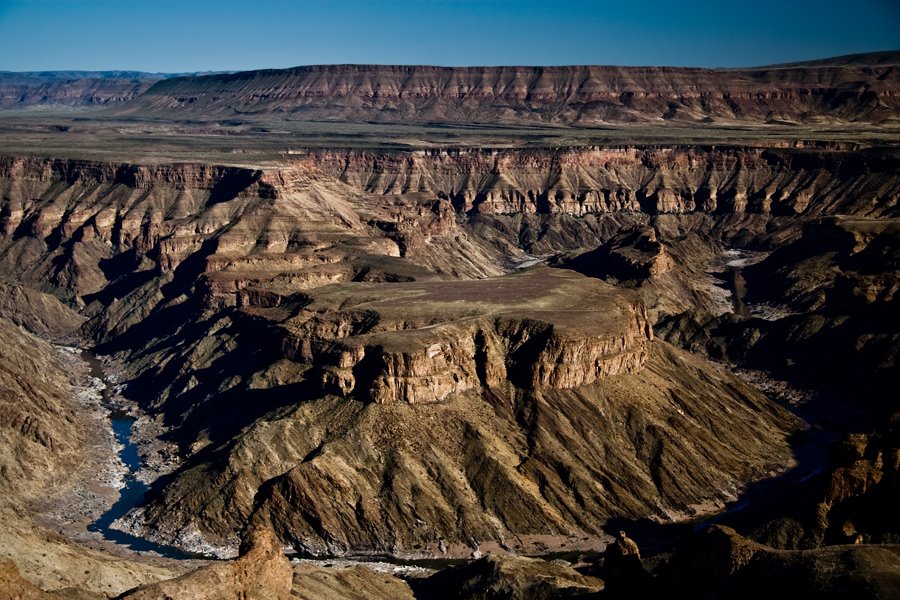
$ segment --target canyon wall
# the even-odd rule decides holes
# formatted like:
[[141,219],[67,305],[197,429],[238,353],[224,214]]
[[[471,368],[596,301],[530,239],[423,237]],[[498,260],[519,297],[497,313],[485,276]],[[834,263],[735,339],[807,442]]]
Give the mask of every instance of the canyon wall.
[[715,147],[665,147],[657,148],[586,148],[554,151],[540,150],[424,150],[404,153],[328,152],[310,153],[294,162],[299,169],[327,174],[369,194],[386,195],[424,193],[450,200],[459,212],[486,214],[563,213],[578,216],[593,213],[641,211],[651,214],[688,212],[790,214],[804,213],[811,198],[817,198],[810,213],[877,211],[895,207],[897,200],[896,182],[900,158],[893,152],[848,152],[840,150],[791,150]]
[[[405,281],[452,277],[475,278],[502,274],[527,252],[543,254],[595,247],[620,231],[660,214],[710,216],[703,230],[721,238],[762,236],[770,219],[807,219],[830,213],[872,218],[897,216],[899,157],[891,151],[711,149],[705,152],[691,148],[617,149],[590,148],[564,151],[486,151],[381,153],[310,152],[281,167],[257,168],[184,164],[137,165],[54,159],[0,157],[0,233],[0,267],[15,278],[85,306],[100,330],[121,333],[145,316],[166,296],[158,278],[185,292],[196,284],[217,302],[232,305],[265,302],[265,286],[303,289],[340,281]],[[117,301],[132,297],[140,306]],[[717,221],[728,221],[728,227],[710,226]]]
[[524,151],[310,152],[277,167],[214,166],[192,163],[150,165],[7,157],[0,159],[0,268],[5,277],[54,293],[82,311],[85,333],[124,363],[123,388],[166,426],[185,463],[119,526],[188,548],[232,550],[239,529],[249,522],[273,525],[281,540],[311,553],[423,551],[468,554],[471,539],[525,551],[598,534],[599,524],[612,517],[669,519],[693,513],[700,502],[720,503],[744,483],[784,463],[794,420],[757,391],[718,368],[653,339],[651,315],[639,295],[567,269],[536,268],[511,274],[527,252],[551,253],[593,248],[638,224],[660,234],[651,276],[672,268],[662,245],[698,229],[715,245],[738,229],[764,233],[771,223],[802,223],[827,212],[879,218],[896,214],[897,154],[886,151],[674,147]]

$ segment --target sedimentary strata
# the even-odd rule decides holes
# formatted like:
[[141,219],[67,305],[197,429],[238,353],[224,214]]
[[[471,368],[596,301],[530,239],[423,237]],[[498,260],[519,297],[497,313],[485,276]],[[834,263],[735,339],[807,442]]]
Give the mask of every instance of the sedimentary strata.
[[714,120],[760,124],[818,121],[881,121],[895,117],[898,81],[896,61],[881,65],[806,65],[753,69],[717,70],[662,67],[619,67],[597,66],[550,67],[454,67],[367,65],[332,65],[172,79],[159,82],[121,110],[147,113],[231,116],[238,114],[280,113],[309,118],[466,123],[555,123],[585,125],[613,122],[708,122]]

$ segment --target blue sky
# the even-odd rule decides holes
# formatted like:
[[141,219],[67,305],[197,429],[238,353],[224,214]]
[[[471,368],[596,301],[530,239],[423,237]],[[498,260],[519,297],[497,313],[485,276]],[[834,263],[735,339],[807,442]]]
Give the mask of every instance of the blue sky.
[[168,72],[278,68],[305,64],[356,63],[464,65],[544,65],[577,64],[662,65],[719,67],[759,65],[861,52],[900,48],[900,0],[822,0],[683,1],[627,0],[604,1],[418,0],[295,0],[155,0],[0,0],[0,70],[135,70]]

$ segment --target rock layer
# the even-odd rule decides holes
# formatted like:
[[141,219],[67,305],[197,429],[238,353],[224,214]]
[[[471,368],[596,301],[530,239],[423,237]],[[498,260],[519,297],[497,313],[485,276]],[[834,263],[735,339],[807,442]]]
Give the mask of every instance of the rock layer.
[[334,288],[312,293],[314,299],[281,325],[285,332],[282,345],[286,359],[314,364],[322,370],[326,390],[384,402],[437,402],[452,393],[504,384],[508,380],[525,389],[564,389],[589,385],[602,378],[640,371],[646,360],[653,330],[640,303],[630,294],[564,271],[538,269],[512,276],[468,282],[445,282],[425,284],[387,284]]
[[610,122],[680,121],[693,123],[714,120],[762,123],[833,120],[878,122],[895,117],[897,109],[898,72],[893,65],[864,66],[850,64],[731,70],[715,70],[666,67],[615,67],[593,66],[549,67],[451,67],[367,65],[314,66],[173,79],[159,82],[122,110],[150,113],[202,115],[206,117],[253,113],[283,113],[319,119],[477,123],[555,123],[583,125]]

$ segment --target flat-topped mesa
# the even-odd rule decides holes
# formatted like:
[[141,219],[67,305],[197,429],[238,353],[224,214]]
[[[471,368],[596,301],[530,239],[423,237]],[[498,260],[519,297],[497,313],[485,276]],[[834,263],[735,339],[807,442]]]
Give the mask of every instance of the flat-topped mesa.
[[14,109],[37,105],[70,106],[76,107],[89,106],[112,106],[130,100],[149,88],[155,82],[170,75],[154,73],[117,71],[57,71],[53,72],[0,72],[0,109]]
[[[363,398],[378,403],[404,402],[413,404],[445,401],[452,393],[511,384],[526,389],[563,389],[588,385],[602,378],[641,370],[647,358],[653,330],[637,295],[570,271],[540,268],[504,277],[473,281],[429,282],[372,286],[353,284],[331,286],[311,292],[312,302],[282,324],[285,357],[318,366],[325,391]],[[327,306],[348,307],[343,310],[328,312]]]
[[892,65],[830,65],[730,70],[665,67],[563,66],[543,67],[449,67],[386,65],[326,65],[264,70],[199,77],[182,77],[161,81],[118,110],[124,115],[136,112],[186,115],[209,119],[240,114],[290,114],[296,117],[388,122],[557,124],[644,123],[707,123],[711,121],[743,123],[887,121],[895,115],[900,76]]

